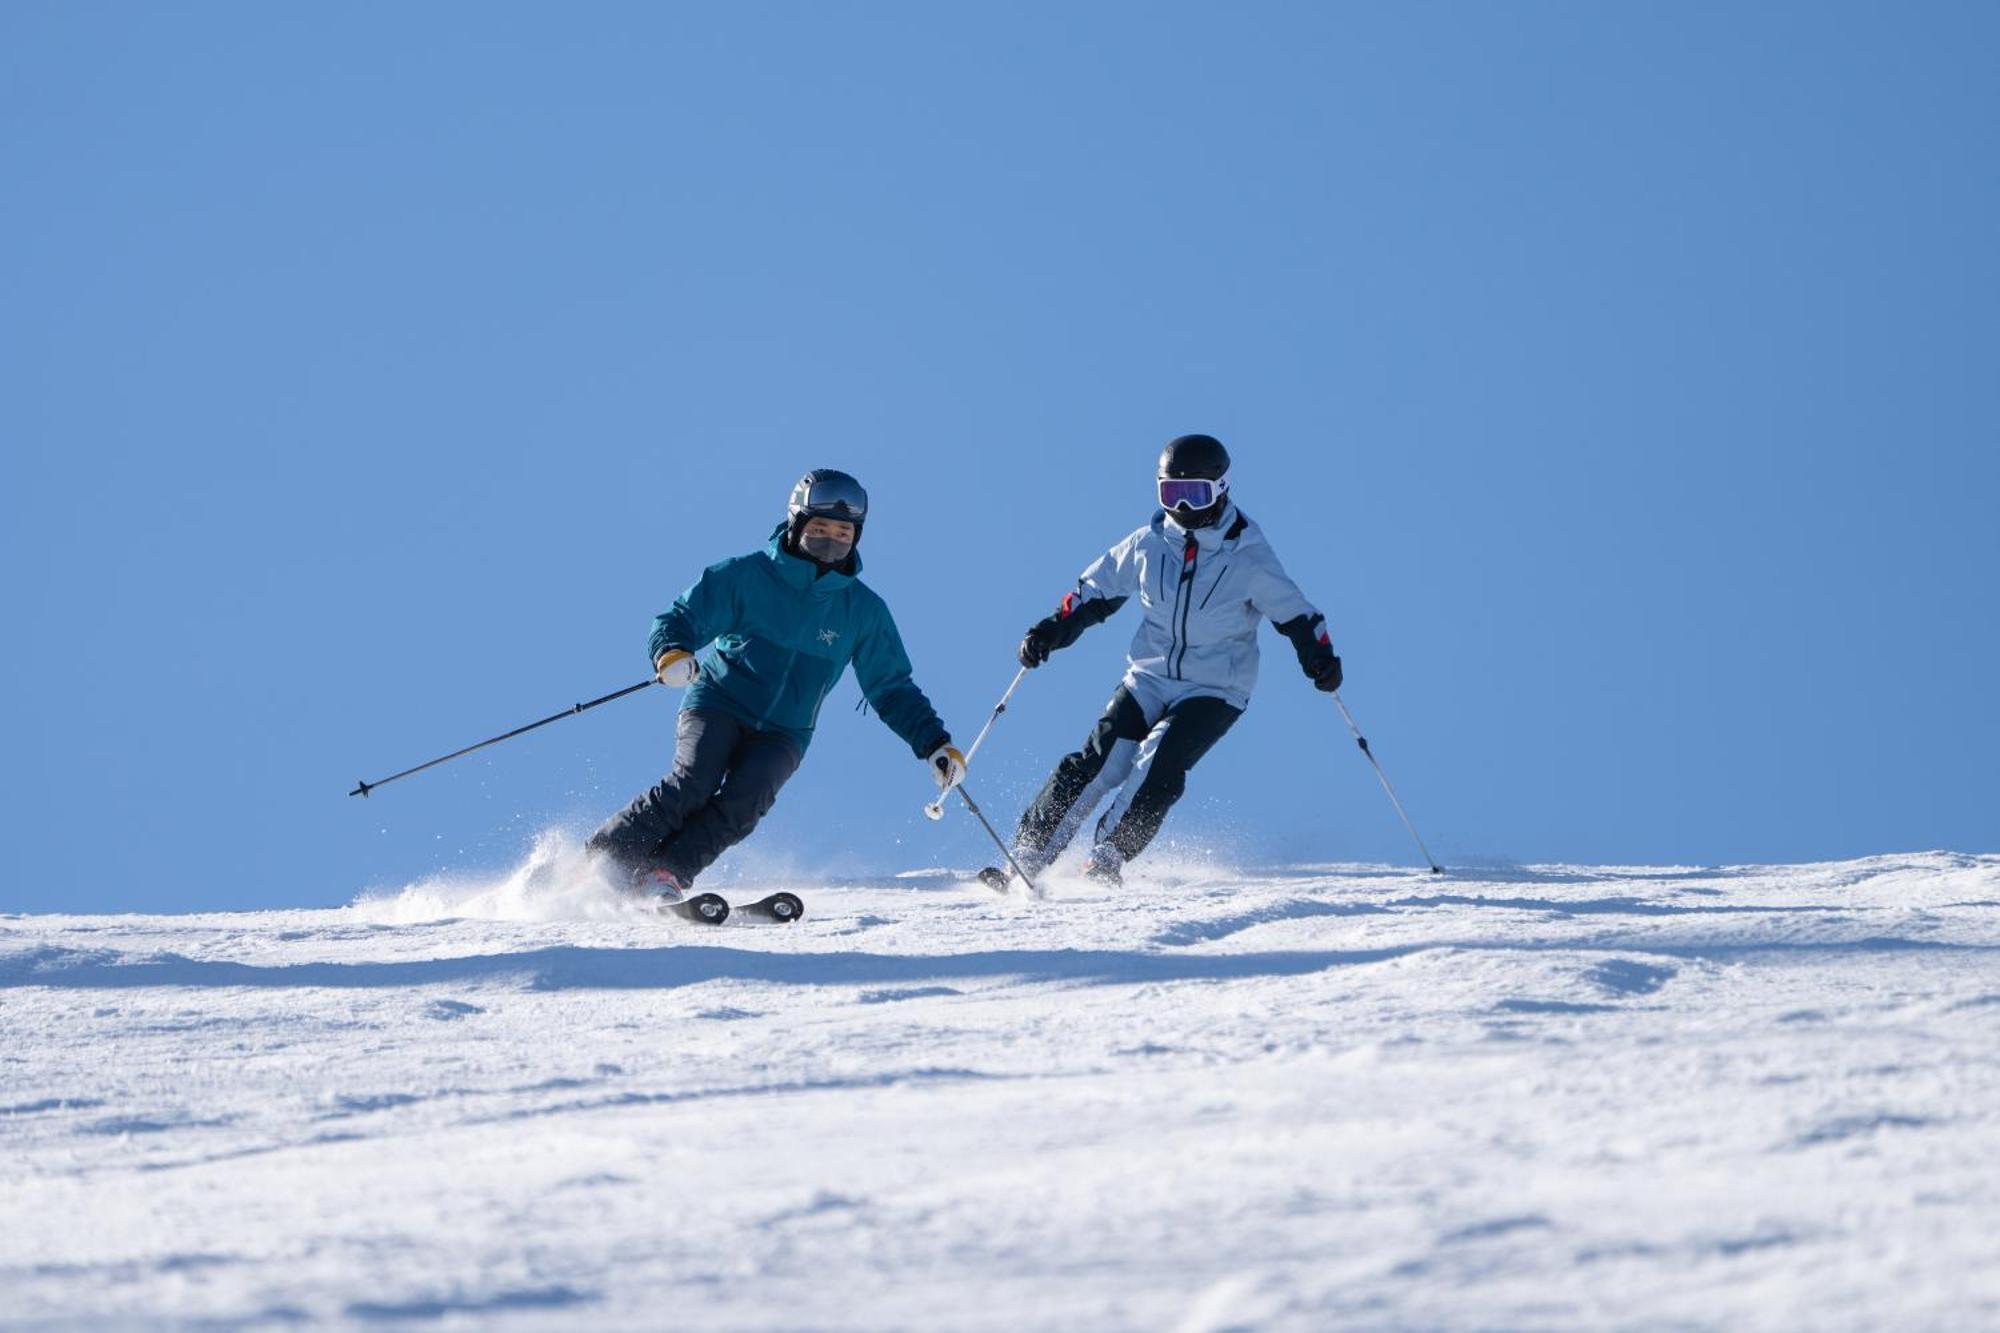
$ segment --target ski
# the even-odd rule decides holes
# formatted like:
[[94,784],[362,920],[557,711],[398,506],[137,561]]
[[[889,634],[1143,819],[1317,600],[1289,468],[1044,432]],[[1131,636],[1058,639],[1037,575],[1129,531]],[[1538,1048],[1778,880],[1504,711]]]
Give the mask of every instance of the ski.
[[722,925],[731,915],[731,905],[719,895],[705,892],[696,894],[678,902],[663,902],[660,909],[689,921],[707,925]]
[[986,887],[1000,894],[1007,894],[1010,890],[1010,873],[1000,868],[988,866],[978,872],[977,878]]
[[737,905],[733,910],[744,919],[783,924],[798,921],[804,914],[805,908],[801,899],[792,893],[779,891],[755,902]]

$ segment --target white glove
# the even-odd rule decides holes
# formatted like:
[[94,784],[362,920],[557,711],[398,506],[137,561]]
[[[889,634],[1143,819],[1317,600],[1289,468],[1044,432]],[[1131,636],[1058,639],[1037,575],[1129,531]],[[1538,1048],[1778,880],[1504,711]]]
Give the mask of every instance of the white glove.
[[961,751],[948,742],[941,745],[928,756],[927,761],[942,793],[946,793],[961,781],[966,773],[966,761]]
[[661,654],[656,661],[657,680],[671,687],[680,688],[692,684],[699,676],[699,666],[694,656],[685,650],[669,649]]

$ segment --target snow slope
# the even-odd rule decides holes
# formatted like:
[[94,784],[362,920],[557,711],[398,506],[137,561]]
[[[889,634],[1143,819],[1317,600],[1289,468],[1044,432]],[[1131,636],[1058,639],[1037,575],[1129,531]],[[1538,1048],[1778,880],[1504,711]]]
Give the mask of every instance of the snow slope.
[[428,884],[342,910],[175,917],[0,917],[0,1321],[13,1326],[299,1321],[520,1328],[633,1327],[896,1329],[1555,1328],[2000,1329],[2000,856],[1915,855],[1827,865],[1701,869],[1535,867],[1429,876],[1384,867],[1168,868],[1115,897],[1061,882],[1048,902],[1001,899],[943,872],[810,890],[805,924],[712,930],[649,918],[573,872],[574,846],[552,837],[524,870],[498,884]]

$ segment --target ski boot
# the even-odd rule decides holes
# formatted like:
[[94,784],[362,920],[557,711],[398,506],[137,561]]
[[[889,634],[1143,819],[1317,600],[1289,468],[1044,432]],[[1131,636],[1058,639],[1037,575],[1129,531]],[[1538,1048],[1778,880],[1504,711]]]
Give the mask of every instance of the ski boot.
[[657,904],[659,910],[702,924],[720,925],[728,918],[730,907],[726,900],[712,893],[694,893],[672,872],[661,866],[635,872],[631,883],[637,892]]
[[1093,847],[1085,872],[1086,877],[1093,882],[1108,888],[1118,888],[1122,886],[1122,872],[1123,858],[1116,849],[1108,844],[1100,843]]

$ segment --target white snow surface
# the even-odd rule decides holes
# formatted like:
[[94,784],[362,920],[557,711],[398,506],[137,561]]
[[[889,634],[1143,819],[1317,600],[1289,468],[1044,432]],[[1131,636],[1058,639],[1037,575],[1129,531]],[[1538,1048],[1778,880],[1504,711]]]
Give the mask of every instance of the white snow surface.
[[[650,915],[579,871],[575,843],[555,835],[501,882],[427,883],[340,909],[195,916],[0,916],[0,1322],[12,1327],[362,1325],[505,1328],[900,1329],[2000,1329],[2000,856],[1927,853],[1834,864],[1724,868],[1512,867],[1435,876],[1384,866],[1143,866],[1120,893],[1057,876],[1046,901],[997,896],[950,871],[800,888],[810,915],[796,926],[703,927]],[[782,884],[731,885],[739,903]]]

